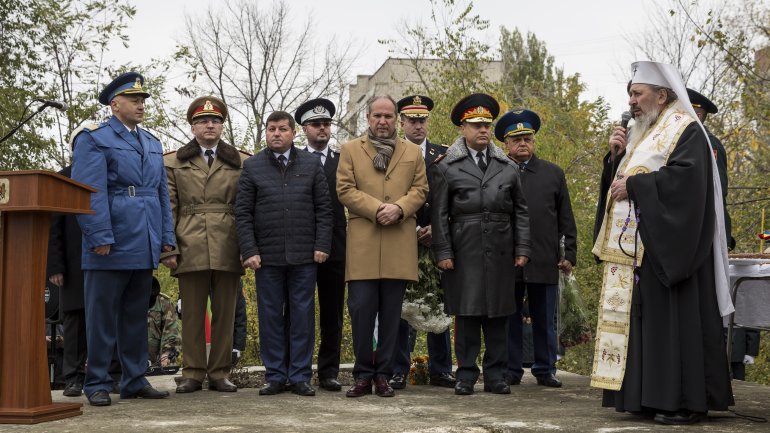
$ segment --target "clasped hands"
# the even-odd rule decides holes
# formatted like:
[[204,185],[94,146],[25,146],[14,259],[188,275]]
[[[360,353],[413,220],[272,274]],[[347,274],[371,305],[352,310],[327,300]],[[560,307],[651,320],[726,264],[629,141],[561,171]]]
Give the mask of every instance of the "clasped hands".
[[399,222],[403,215],[403,211],[398,205],[389,203],[381,203],[377,210],[376,217],[378,223],[385,226],[395,224]]

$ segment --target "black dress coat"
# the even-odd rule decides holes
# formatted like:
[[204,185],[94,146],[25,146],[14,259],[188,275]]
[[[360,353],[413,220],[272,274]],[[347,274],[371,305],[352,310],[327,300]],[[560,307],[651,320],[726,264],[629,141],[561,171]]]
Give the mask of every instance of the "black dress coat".
[[[64,274],[64,283],[60,293],[60,309],[65,312],[81,309],[84,309],[84,281],[81,266],[82,244],[82,233],[75,216],[71,215],[56,214],[52,216],[49,236],[46,277],[60,273]],[[58,173],[70,179],[72,166],[68,166]]]
[[[426,168],[426,173],[430,184],[433,176],[431,167],[439,156],[445,154],[447,147],[437,144],[432,143],[426,140],[426,151],[424,157]],[[416,212],[417,226],[424,227],[431,225],[431,202],[430,189],[425,204]]]
[[[712,247],[715,221],[711,159],[705,137],[697,122],[692,122],[683,132],[664,166],[657,171],[630,176],[626,184],[629,198],[640,210],[639,235],[646,250],[638,272],[639,281],[633,292],[626,368],[621,391],[604,391],[603,406],[613,406],[619,411],[678,411],[684,409],[696,412],[711,410],[725,411],[733,402],[721,319],[715,289],[714,260]],[[603,175],[602,191],[605,198],[612,178],[608,162]],[[598,214],[602,219],[606,213],[599,209]]]
[[531,251],[530,260],[524,268],[517,268],[517,280],[541,284],[558,284],[559,272],[557,265],[560,259],[560,241],[562,234],[565,238],[565,259],[575,265],[577,258],[576,225],[570,202],[570,198],[563,170],[555,164],[533,155],[521,172],[521,181],[529,212],[530,224]]
[[[345,213],[344,207],[340,202],[336,190],[336,174],[340,153],[329,149],[323,169],[327,182],[330,194],[333,214],[333,222],[331,252],[327,261],[334,262],[345,261],[347,221]],[[311,152],[310,148],[305,148],[306,151]]]
[[530,256],[530,242],[529,221],[526,200],[520,186],[519,171],[501,150],[493,145],[489,146],[488,168],[483,172],[469,155],[464,138],[460,138],[446,151],[446,157],[432,167],[433,181],[430,187],[432,202],[432,244],[436,261],[454,259],[454,269],[442,272],[442,286],[444,293],[446,314],[461,316],[501,317],[513,314],[516,310],[514,295],[514,278],[515,256]]

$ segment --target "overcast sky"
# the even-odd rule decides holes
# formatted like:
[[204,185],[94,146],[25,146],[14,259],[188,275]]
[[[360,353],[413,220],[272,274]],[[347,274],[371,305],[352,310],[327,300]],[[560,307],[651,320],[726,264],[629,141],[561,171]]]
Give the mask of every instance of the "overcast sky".
[[[625,71],[633,60],[628,39],[640,37],[648,24],[647,12],[654,0],[596,0],[587,2],[547,0],[522,1],[516,0],[476,0],[475,12],[492,23],[485,40],[496,44],[499,26],[534,32],[539,39],[545,41],[549,53],[555,57],[556,65],[564,68],[567,73],[580,73],[588,88],[584,98],[589,100],[602,95],[618,114],[626,108],[625,84],[627,80]],[[344,0],[313,1],[309,0],[292,0],[287,2],[297,21],[291,25],[302,25],[310,18],[315,26],[315,34],[322,41],[334,36],[343,41],[352,38],[362,47],[362,55],[354,70],[354,74],[373,74],[388,56],[388,48],[377,43],[377,39],[398,38],[398,28],[406,21],[421,20],[427,22],[430,12],[429,0],[390,0],[383,2]],[[130,48],[113,48],[109,53],[118,62],[148,63],[151,58],[168,56],[183,33],[186,15],[198,16],[211,5],[222,6],[223,0],[133,0],[138,12],[129,28]],[[657,0],[662,4],[671,5],[670,0]]]

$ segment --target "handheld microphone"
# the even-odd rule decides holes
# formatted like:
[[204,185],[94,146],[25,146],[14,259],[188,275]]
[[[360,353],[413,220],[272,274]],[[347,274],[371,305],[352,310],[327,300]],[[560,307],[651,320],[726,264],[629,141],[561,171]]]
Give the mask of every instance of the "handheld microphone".
[[40,99],[42,98],[38,98],[34,100],[40,102],[44,104],[40,107],[40,111],[46,107],[52,107],[57,109],[61,111],[66,111],[68,108],[68,104],[64,102],[50,100]]
[[621,118],[621,126],[626,129],[628,124],[631,119],[632,119],[632,115],[630,111],[626,111],[622,113]]
[[[630,111],[626,111],[622,113],[621,118],[621,126],[625,129],[627,128],[628,124],[632,117],[632,115]],[[611,149],[611,156],[613,163],[613,174],[614,172],[614,167],[617,151],[617,149],[614,145]]]

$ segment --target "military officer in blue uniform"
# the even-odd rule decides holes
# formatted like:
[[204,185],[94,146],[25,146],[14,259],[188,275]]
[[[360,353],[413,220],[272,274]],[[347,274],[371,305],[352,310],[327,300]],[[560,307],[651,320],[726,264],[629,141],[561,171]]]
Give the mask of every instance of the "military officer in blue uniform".
[[[554,320],[558,297],[559,272],[569,274],[577,259],[577,231],[564,171],[555,164],[540,158],[536,154],[535,138],[541,124],[540,117],[532,110],[518,109],[509,112],[500,118],[495,128],[495,137],[505,144],[509,158],[519,166],[522,189],[527,202],[530,220],[530,237],[531,245],[528,263],[523,267],[517,267],[515,271],[515,298],[517,311],[509,317],[508,348],[508,367],[503,379],[510,385],[520,385],[523,374],[522,362],[523,354],[522,311],[523,300],[526,293],[532,325],[534,360],[531,370],[539,385],[550,387],[561,387],[562,383],[556,376],[557,339]],[[560,240],[564,237],[564,257],[560,257]]]
[[[85,300],[88,359],[84,390],[92,406],[106,406],[111,404],[109,393],[114,384],[108,370],[115,345],[122,368],[120,398],[166,398],[168,393],[155,390],[144,377],[147,366],[147,303],[150,296],[153,270],[160,261],[161,250],[170,251],[176,246],[161,144],[157,138],[137,126],[144,118],[144,101],[149,95],[143,88],[144,78],[136,72],[129,72],[121,75],[105,87],[99,96],[99,102],[110,106],[113,116],[96,130],[84,131],[77,136],[73,160],[72,179],[97,189],[91,196],[91,208],[95,213],[76,217],[83,233],[82,261],[85,283]],[[163,260],[168,267],[175,267],[175,256]]]
[[[406,139],[420,147],[423,155],[429,182],[432,176],[431,166],[438,157],[446,152],[447,147],[443,145],[432,143],[427,138],[430,113],[434,106],[432,99],[423,95],[409,95],[398,101],[397,106],[400,117],[400,124]],[[452,361],[449,330],[439,333],[427,333],[427,346],[429,358],[429,365],[430,385],[452,388],[457,384],[452,372]],[[411,364],[411,354],[416,336],[416,332],[406,321],[402,319],[399,326],[398,345],[394,360],[394,374],[390,381],[391,386],[395,389],[401,389],[405,388]],[[418,229],[418,238],[420,253],[425,249],[429,249],[431,245],[431,225],[430,192],[425,203],[416,214]]]

